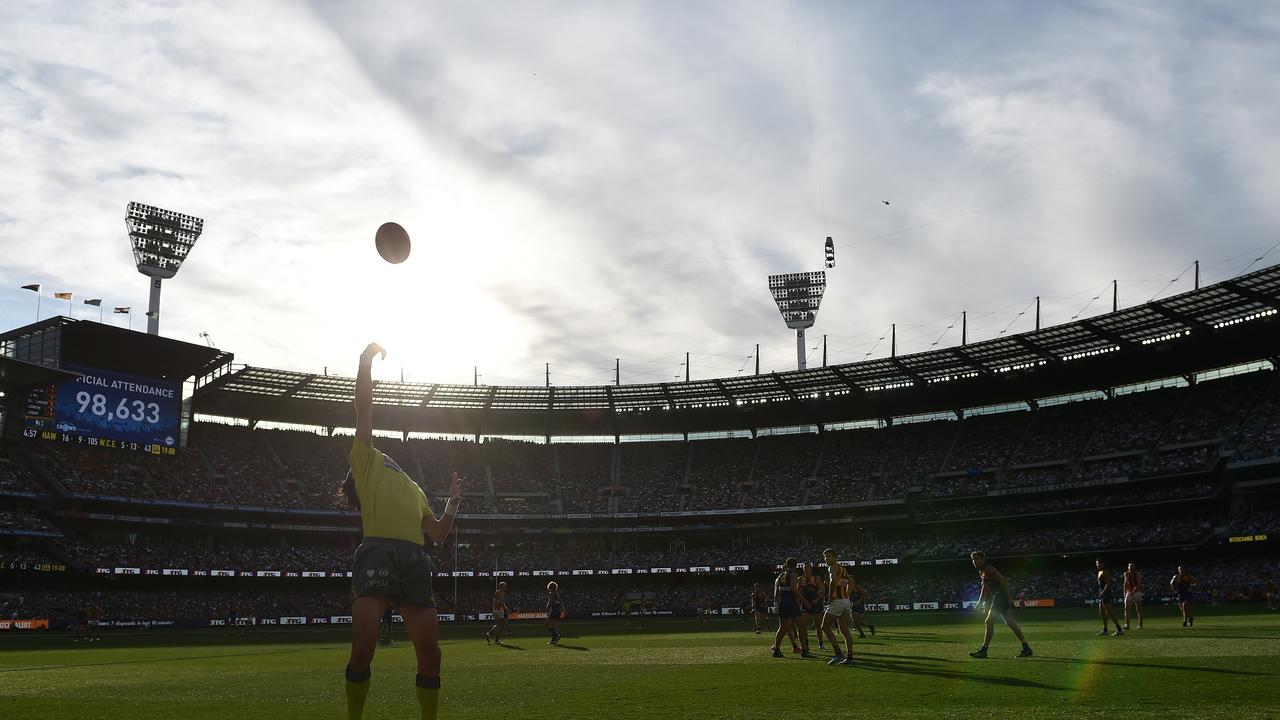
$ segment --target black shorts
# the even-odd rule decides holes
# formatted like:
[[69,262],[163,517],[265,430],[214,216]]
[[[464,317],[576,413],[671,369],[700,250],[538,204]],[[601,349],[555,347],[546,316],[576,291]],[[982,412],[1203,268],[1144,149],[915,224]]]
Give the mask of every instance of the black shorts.
[[852,612],[855,614],[866,614],[866,607],[864,602],[859,602],[852,605]]
[[1113,594],[1108,593],[1101,596],[1099,600],[1100,604],[1115,605],[1115,599]]
[[353,559],[352,588],[354,597],[375,596],[388,596],[408,603],[420,608],[432,608],[436,606],[432,588],[433,561],[425,552],[423,546],[407,541],[383,538],[365,538],[355,552]]
[[793,600],[782,600],[778,606],[778,614],[781,619],[794,619],[802,615],[799,605]]
[[997,593],[992,597],[991,604],[991,611],[1002,617],[1008,616],[1011,610],[1011,605],[1010,598],[1002,593]]

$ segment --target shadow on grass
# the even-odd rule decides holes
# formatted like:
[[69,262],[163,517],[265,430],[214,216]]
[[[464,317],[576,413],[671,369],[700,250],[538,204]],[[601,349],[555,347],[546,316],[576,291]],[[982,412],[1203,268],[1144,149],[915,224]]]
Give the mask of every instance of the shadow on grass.
[[561,643],[556,643],[554,647],[567,649],[577,651],[589,651],[589,648],[582,646],[569,645]]
[[963,661],[947,658],[942,658],[927,656],[918,656],[895,654],[881,653],[877,652],[858,656],[858,657],[881,658],[892,658],[902,660],[910,660],[928,662],[958,663]]
[[1103,666],[1163,669],[1247,676],[1274,676],[1276,673],[1270,673],[1207,667],[1192,667],[1169,664],[1126,662],[1111,660],[1088,660],[1076,658],[1065,658],[1037,655],[1034,661],[1041,662],[1051,662],[1084,665],[1099,665]]
[[888,672],[917,675],[970,682],[997,686],[1031,688],[1045,690],[1065,691],[1067,688],[1021,678],[980,675],[937,668],[922,667],[919,663],[889,662],[880,662],[872,656],[859,656],[854,667],[875,672]]
[[505,649],[522,651],[526,649],[523,647],[507,643],[496,643],[497,646]]
[[[318,648],[307,648],[254,652],[211,654],[205,655],[173,657],[72,664],[35,666],[11,668],[0,668],[0,673],[70,669],[80,668],[173,662],[200,660],[213,660],[225,658],[253,657],[290,654],[313,651]],[[327,649],[346,649],[350,646],[335,646]]]

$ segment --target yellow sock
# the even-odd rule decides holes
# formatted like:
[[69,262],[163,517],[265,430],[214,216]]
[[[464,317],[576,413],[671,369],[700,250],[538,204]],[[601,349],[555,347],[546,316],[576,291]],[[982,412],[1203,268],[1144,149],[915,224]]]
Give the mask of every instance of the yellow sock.
[[440,691],[440,680],[439,676],[431,677],[418,674],[416,678],[416,692],[421,714],[421,720],[438,720],[438,707]]
[[365,673],[353,673],[348,666],[346,673],[346,680],[345,687],[348,717],[349,720],[361,720],[365,704],[370,687],[370,671],[366,669]]

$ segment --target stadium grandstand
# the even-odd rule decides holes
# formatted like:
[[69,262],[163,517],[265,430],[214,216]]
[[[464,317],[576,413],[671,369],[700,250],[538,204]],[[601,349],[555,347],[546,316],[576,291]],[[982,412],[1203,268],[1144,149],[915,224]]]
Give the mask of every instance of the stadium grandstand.
[[[560,578],[573,615],[616,615],[627,596],[644,591],[659,614],[741,613],[751,582],[768,582],[785,556],[817,561],[824,546],[855,563],[875,609],[942,609],[970,607],[978,592],[967,554],[978,546],[1016,572],[1014,592],[1041,604],[1081,606],[1091,601],[1094,556],[1166,569],[1187,562],[1202,568],[1198,593],[1212,603],[1258,600],[1265,580],[1280,575],[1280,324],[1280,265],[1183,294],[1040,330],[926,352],[788,372],[658,384],[532,387],[377,382],[376,443],[441,503],[452,471],[470,481],[455,533],[432,548],[443,620],[486,620],[494,582],[507,578],[513,610],[538,611],[546,578]],[[3,452],[0,456],[0,617],[64,627],[89,596],[103,608],[105,623],[204,626],[249,617],[264,625],[349,622],[350,563],[360,519],[335,501],[351,444],[355,378],[240,365],[217,349],[60,317],[0,334],[0,385],[5,401]],[[88,382],[140,395],[98,399]],[[174,431],[146,436],[149,413]],[[111,434],[120,420],[139,423],[124,437]]]

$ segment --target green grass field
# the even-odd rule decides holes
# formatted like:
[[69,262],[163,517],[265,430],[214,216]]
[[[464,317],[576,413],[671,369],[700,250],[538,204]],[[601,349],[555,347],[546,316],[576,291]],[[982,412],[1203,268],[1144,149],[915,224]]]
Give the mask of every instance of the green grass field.
[[[907,717],[1242,718],[1280,717],[1280,613],[1204,608],[1194,629],[1184,630],[1170,608],[1153,608],[1147,629],[1121,638],[1094,637],[1099,623],[1082,610],[1026,610],[1019,614],[1037,657],[1014,660],[1017,645],[1008,630],[998,626],[989,661],[972,660],[966,654],[980,643],[982,627],[975,615],[878,614],[879,635],[856,643],[857,668],[827,667],[823,661],[770,658],[765,637],[752,634],[742,619],[723,619],[701,626],[686,620],[661,620],[644,630],[627,629],[618,621],[568,622],[561,647],[549,647],[539,625],[516,625],[507,648],[485,645],[480,625],[445,628],[442,718],[762,718],[816,712],[836,703],[832,717],[903,718]],[[96,645],[72,644],[67,634],[0,635],[0,719],[121,718],[200,720],[207,718],[343,718],[342,674],[347,648],[344,630],[291,628],[228,637],[216,630],[109,633]],[[378,649],[366,719],[417,718],[412,689],[414,664],[412,649],[399,632],[395,647]]]

